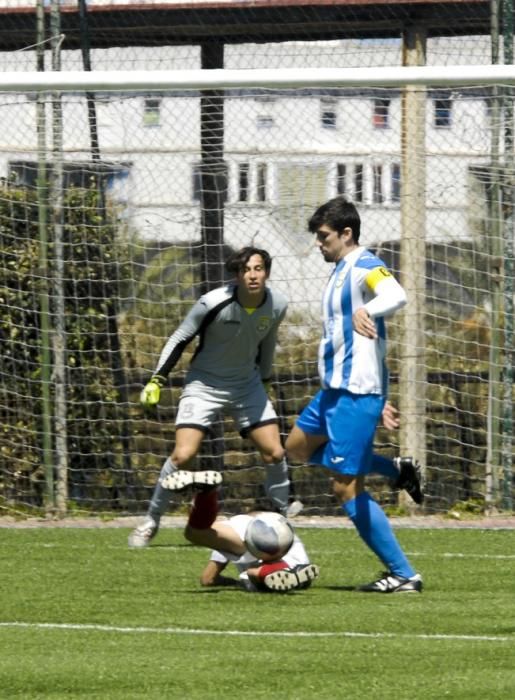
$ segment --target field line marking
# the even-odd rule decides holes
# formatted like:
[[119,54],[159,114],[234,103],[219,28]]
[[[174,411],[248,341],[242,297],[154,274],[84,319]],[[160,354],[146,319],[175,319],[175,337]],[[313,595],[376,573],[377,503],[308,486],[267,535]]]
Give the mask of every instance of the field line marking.
[[[503,560],[515,560],[515,554],[493,554],[473,553],[451,552],[433,552],[411,551],[404,551],[408,557],[426,557],[450,559],[454,558],[467,559]],[[316,559],[316,555],[323,551],[326,554],[333,555],[337,555],[341,554],[341,550],[322,550],[310,547],[309,551],[313,559]]]
[[515,555],[509,554],[493,554],[471,553],[449,552],[436,553],[414,552],[405,552],[409,556],[420,556],[450,558],[460,558],[464,559],[468,558],[472,559],[501,560],[506,560],[515,559]]
[[[413,557],[451,558],[470,559],[499,560],[515,560],[515,554],[495,554],[473,553],[451,552],[431,552],[407,551],[406,554]],[[29,545],[34,549],[39,547],[44,549],[61,548],[65,548],[71,550],[95,549],[97,545],[93,543],[87,544],[70,545],[65,543],[45,542],[40,542]],[[180,551],[185,553],[191,550],[183,544],[171,545],[162,545],[161,549],[165,549],[168,551]],[[0,548],[18,547],[20,544],[13,542],[0,543]],[[122,548],[127,548],[126,544],[108,545],[104,549],[115,550]],[[341,550],[323,550],[327,553],[334,555],[340,554]],[[315,548],[310,548],[310,554],[316,554],[320,551]],[[157,548],[149,548],[145,551],[151,551]]]
[[215,636],[270,637],[286,638],[290,637],[305,638],[337,638],[410,639],[443,641],[502,642],[508,642],[515,643],[515,636],[468,635],[436,634],[413,634],[380,632],[372,633],[346,631],[338,632],[308,632],[302,631],[292,632],[229,630],[217,630],[171,627],[160,628],[150,627],[129,627],[95,624],[67,623],[34,623],[11,621],[13,622],[0,622],[0,628],[11,628],[67,630],[143,634],[174,634]]

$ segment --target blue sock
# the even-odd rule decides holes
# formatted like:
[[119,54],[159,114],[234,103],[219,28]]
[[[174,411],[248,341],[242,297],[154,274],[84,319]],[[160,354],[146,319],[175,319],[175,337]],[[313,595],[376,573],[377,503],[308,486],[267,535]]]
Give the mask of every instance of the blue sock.
[[354,524],[360,536],[368,546],[382,562],[389,571],[398,576],[406,578],[412,577],[415,573],[402,550],[394,534],[389,521],[382,509],[367,492],[363,492],[354,499],[345,503],[342,507]]
[[376,454],[372,454],[371,472],[379,474],[391,480],[397,480],[399,476],[399,470],[395,466],[393,460]]

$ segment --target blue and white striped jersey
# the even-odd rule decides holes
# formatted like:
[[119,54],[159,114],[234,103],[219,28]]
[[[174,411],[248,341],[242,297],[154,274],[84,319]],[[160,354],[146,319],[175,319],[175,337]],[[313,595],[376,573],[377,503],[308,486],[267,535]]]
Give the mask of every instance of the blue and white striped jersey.
[[[360,245],[337,263],[329,280],[323,296],[323,336],[319,346],[318,369],[323,388],[344,389],[357,394],[378,394],[386,396],[388,379],[385,362],[386,346],[386,331],[384,317],[391,314],[407,302],[404,290],[387,269],[382,260]],[[371,318],[375,319],[378,337],[372,340],[353,331],[352,316],[360,307],[365,307]]]

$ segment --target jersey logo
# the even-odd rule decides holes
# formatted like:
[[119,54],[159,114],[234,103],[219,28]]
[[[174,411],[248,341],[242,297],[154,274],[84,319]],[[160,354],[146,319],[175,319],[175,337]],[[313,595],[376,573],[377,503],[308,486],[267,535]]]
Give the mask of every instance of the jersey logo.
[[336,280],[334,287],[336,288],[340,288],[342,287],[344,283],[344,279],[346,275],[345,272],[341,272],[343,273],[340,273]]
[[271,319],[268,317],[264,316],[259,319],[257,326],[257,330],[261,332],[266,330],[270,327]]
[[331,463],[336,464],[343,462],[345,458],[340,456],[338,456],[330,458]]

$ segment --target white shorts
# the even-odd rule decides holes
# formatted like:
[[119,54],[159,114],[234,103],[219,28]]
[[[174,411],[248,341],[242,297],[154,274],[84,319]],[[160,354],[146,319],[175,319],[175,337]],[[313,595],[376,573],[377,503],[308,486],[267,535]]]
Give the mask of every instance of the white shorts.
[[206,432],[221,414],[228,415],[232,417],[240,433],[244,438],[254,428],[264,425],[278,422],[277,415],[273,406],[269,399],[261,381],[254,382],[244,388],[216,388],[205,384],[199,380],[193,380],[185,385],[179,401],[175,423],[176,427],[185,427],[198,428]]
[[[240,573],[247,570],[251,566],[259,565],[263,562],[258,562],[254,556],[248,551],[241,556],[223,551],[212,550],[210,560],[221,563],[226,563],[233,562]],[[283,558],[290,569],[299,566],[309,565],[310,560],[303,544],[299,537],[295,533],[293,543],[291,548]],[[224,524],[231,526],[244,542],[247,527],[254,517],[248,514],[239,514],[228,519]]]

